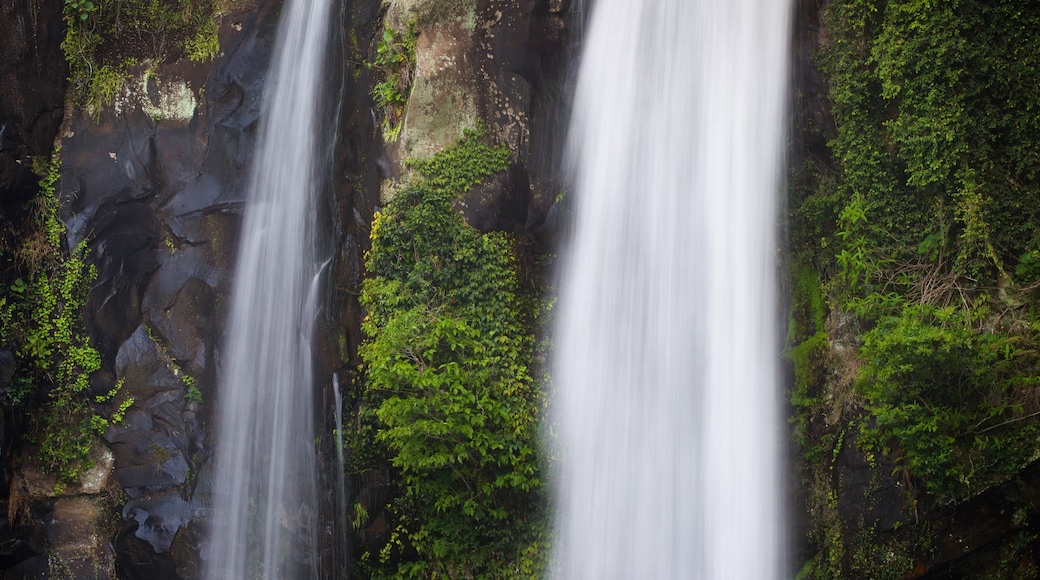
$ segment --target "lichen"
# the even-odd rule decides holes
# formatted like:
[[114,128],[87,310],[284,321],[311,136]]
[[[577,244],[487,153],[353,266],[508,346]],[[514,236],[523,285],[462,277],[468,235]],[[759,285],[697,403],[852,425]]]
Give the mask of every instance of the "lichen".
[[156,121],[175,121],[186,122],[191,120],[194,116],[197,103],[194,93],[185,81],[181,79],[173,79],[157,80],[157,98],[153,100],[148,95],[149,74],[143,74],[138,83],[138,90],[134,97],[143,112]]

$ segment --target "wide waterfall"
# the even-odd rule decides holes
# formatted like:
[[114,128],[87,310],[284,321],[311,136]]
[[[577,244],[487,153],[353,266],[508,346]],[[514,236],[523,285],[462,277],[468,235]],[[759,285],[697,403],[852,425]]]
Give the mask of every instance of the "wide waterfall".
[[311,338],[316,304],[314,282],[319,272],[316,205],[324,166],[319,136],[325,128],[319,116],[332,0],[289,0],[283,10],[260,126],[260,135],[250,180],[228,324],[217,420],[216,474],[210,543],[204,554],[207,578],[311,578],[318,576],[316,472]]
[[777,354],[777,212],[781,169],[790,8],[785,0],[596,0],[593,7],[575,99],[570,141],[576,190],[574,236],[563,271],[554,371],[558,392],[554,419],[561,449],[554,576],[561,578],[712,578],[761,580],[785,575],[781,467],[782,431]]

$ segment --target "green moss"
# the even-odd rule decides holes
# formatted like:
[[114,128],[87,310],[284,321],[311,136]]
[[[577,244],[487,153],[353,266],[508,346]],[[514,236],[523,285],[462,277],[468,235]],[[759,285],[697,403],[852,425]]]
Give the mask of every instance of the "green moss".
[[[952,5],[920,0],[835,0],[827,4],[818,62],[828,83],[836,132],[830,144],[831,160],[812,160],[793,171],[791,194],[792,317],[787,350],[794,369],[795,432],[805,449],[819,554],[808,577],[899,577],[907,572],[908,558],[924,545],[927,529],[917,537],[872,529],[872,522],[845,521],[827,508],[827,497],[844,489],[831,469],[843,432],[876,469],[894,470],[908,491],[907,506],[922,502],[955,503],[1013,477],[1037,452],[1038,423],[1031,397],[1040,381],[1040,356],[1037,349],[1040,309],[1035,308],[1040,244],[1040,162],[1034,152],[1040,129],[1040,61],[1032,57],[1039,49],[1040,7],[1007,0],[968,0]],[[801,267],[810,264],[822,283],[824,304],[832,306],[833,337],[822,336],[813,279]],[[855,383],[855,392],[846,397],[839,384]]]
[[62,44],[70,69],[71,93],[73,100],[88,107],[92,115],[98,115],[102,107],[109,105],[127,80],[130,67],[139,62],[164,63],[187,57],[196,62],[209,61],[219,54],[218,23],[220,16],[232,8],[233,3],[217,0],[68,0],[65,5],[66,35]]
[[803,265],[795,269],[791,293],[792,306],[786,343],[785,356],[793,362],[795,382],[790,399],[796,410],[792,421],[796,427],[794,435],[803,444],[807,443],[810,417],[819,414],[830,365],[830,349],[829,338],[825,330],[826,312],[821,283],[815,272],[809,266]]
[[[1034,354],[1038,314],[1025,306],[1031,299],[1019,293],[1016,282],[1033,284],[1029,264],[1040,221],[1036,203],[1027,208],[1021,202],[1040,195],[1040,163],[1027,150],[1040,135],[1040,121],[1027,111],[1040,106],[1040,63],[1020,57],[1038,42],[1027,30],[1040,24],[1040,9],[1015,2],[963,2],[955,8],[919,0],[836,0],[827,7],[828,41],[819,57],[829,84],[838,135],[830,145],[840,172],[833,186],[817,171],[818,195],[806,195],[803,202],[833,199],[822,192],[835,191],[837,215],[832,244],[806,245],[805,262],[823,266],[830,301],[867,328],[858,357],[864,365],[857,389],[871,418],[863,440],[876,454],[891,457],[947,502],[1005,478],[1036,450],[1029,442],[1038,427],[1021,405],[1040,375],[1040,362]],[[813,406],[813,370],[825,352],[807,327],[815,305],[802,304],[801,327],[793,327],[790,352],[796,371],[795,400]],[[827,218],[827,212],[803,211],[796,231],[827,231],[811,221]],[[794,293],[806,300],[800,272]],[[1014,280],[1005,264],[1017,264]]]
[[185,396],[185,402],[200,404],[203,402],[203,397],[201,392],[197,386],[195,378],[189,375],[185,374],[182,377],[182,381],[187,389]]

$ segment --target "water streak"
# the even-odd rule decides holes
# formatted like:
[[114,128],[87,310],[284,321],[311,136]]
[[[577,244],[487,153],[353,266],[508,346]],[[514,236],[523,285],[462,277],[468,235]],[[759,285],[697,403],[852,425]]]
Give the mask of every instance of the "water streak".
[[218,406],[216,470],[210,545],[205,553],[207,578],[313,578],[318,576],[312,351],[311,341],[316,305],[314,282],[321,268],[317,255],[316,206],[324,171],[320,166],[320,116],[329,15],[332,0],[289,0],[283,10],[249,186],[251,195],[245,213],[232,298]]
[[347,529],[347,493],[345,473],[345,457],[343,443],[343,416],[342,412],[343,402],[337,375],[333,373],[332,380],[335,410],[336,472],[336,519],[335,524],[340,531],[344,533]]
[[780,462],[782,429],[778,380],[775,279],[776,229],[790,9],[785,0],[598,0],[593,7],[575,102],[570,142],[576,187],[575,232],[562,280],[555,374],[559,391],[554,410],[562,454],[558,498],[557,549],[553,573],[558,578],[714,578],[759,580],[784,576]]

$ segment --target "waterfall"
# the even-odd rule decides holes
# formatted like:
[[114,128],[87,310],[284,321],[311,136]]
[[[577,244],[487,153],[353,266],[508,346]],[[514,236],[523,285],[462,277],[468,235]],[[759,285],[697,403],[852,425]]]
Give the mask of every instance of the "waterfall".
[[784,576],[781,460],[783,431],[779,386],[776,288],[777,214],[782,156],[790,8],[784,0],[597,0],[593,6],[575,100],[569,146],[576,187],[574,235],[562,274],[554,372],[557,389],[553,419],[560,450],[554,577],[569,579],[638,578],[714,578],[759,580]]
[[321,267],[317,249],[317,197],[323,186],[324,164],[320,108],[332,0],[288,0],[283,8],[251,175],[229,314],[217,414],[216,467],[210,542],[204,553],[206,578],[313,578],[318,576],[316,472],[311,338],[317,302],[313,288]]

